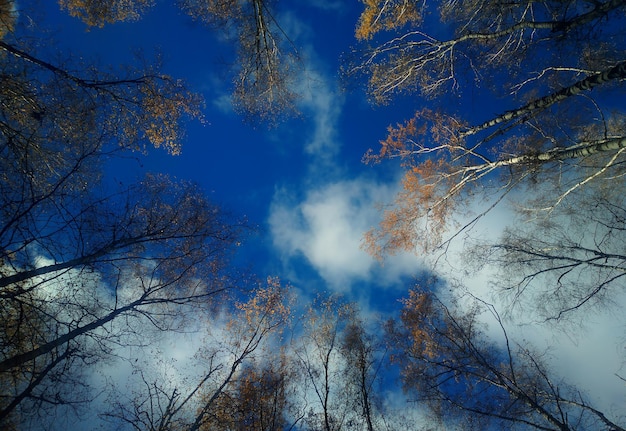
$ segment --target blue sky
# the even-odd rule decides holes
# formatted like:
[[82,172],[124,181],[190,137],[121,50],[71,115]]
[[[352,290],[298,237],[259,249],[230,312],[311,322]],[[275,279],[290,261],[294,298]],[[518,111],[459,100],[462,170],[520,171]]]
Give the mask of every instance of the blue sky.
[[382,288],[394,285],[398,277],[420,271],[415,257],[392,258],[383,272],[380,265],[360,250],[361,234],[377,222],[375,204],[390,201],[395,191],[398,173],[391,165],[367,166],[361,163],[361,156],[384,136],[387,125],[409,115],[412,106],[373,107],[361,91],[344,92],[339,77],[340,59],[354,43],[353,29],[361,9],[357,2],[318,2],[296,1],[277,13],[277,18],[298,48],[303,64],[295,85],[302,95],[299,105],[301,117],[282,122],[270,130],[265,124],[249,124],[233,112],[229,99],[230,77],[220,62],[231,55],[232,47],[170,5],[160,2],[138,22],[116,24],[87,31],[83,24],[60,12],[53,4],[48,14],[60,28],[57,38],[76,54],[99,59],[105,65],[115,66],[131,59],[138,48],[148,57],[157,51],[162,55],[165,71],[188,82],[191,88],[201,91],[206,100],[206,124],[189,123],[187,138],[180,156],[173,157],[162,151],[154,151],[123,168],[109,173],[113,178],[123,180],[130,172],[138,177],[149,171],[165,172],[200,184],[216,202],[237,214],[244,215],[260,230],[245,244],[240,259],[254,261],[255,268],[262,273],[279,273],[296,282],[309,284],[309,280],[326,281],[328,289],[349,292],[351,283],[375,280]]
[[[129,161],[123,168],[110,171],[111,179],[123,181],[141,177],[147,172],[164,172],[199,183],[214,201],[237,215],[244,215],[259,228],[240,249],[237,262],[245,266],[249,265],[261,276],[274,275],[292,283],[303,296],[312,296],[319,290],[339,292],[359,302],[366,313],[392,310],[398,298],[405,295],[413,277],[419,277],[426,267],[423,260],[413,255],[401,255],[387,259],[383,266],[360,249],[362,234],[378,221],[376,204],[390,202],[398,188],[399,172],[392,162],[371,167],[361,163],[362,155],[384,137],[387,126],[409,117],[416,108],[415,99],[405,98],[384,107],[372,107],[361,89],[344,93],[339,76],[340,59],[354,43],[353,30],[362,7],[359,1],[292,0],[279,7],[276,17],[299,49],[304,66],[295,85],[303,95],[299,103],[301,117],[280,123],[276,128],[247,124],[232,109],[229,103],[230,78],[219,62],[232,57],[232,46],[162,0],[138,22],[123,23],[87,30],[82,23],[59,11],[56,2],[45,2],[45,15],[62,50],[115,67],[131,60],[134,51],[139,48],[149,57],[157,50],[163,55],[165,72],[186,80],[192,89],[201,91],[206,100],[206,124],[190,123],[181,156],[172,156],[158,150]],[[615,351],[615,323],[601,316],[583,339],[563,337],[559,342],[568,359],[561,362],[565,375],[575,376],[610,403],[619,391],[609,376],[621,368],[615,356],[596,354],[610,348]],[[478,225],[473,233],[478,236],[498,236],[511,214],[502,208]],[[464,264],[460,249],[452,247],[448,258],[441,261],[438,268],[443,274],[460,275]],[[544,333],[543,329],[527,326],[520,330],[520,336],[537,343],[542,348],[555,345],[556,336]],[[488,295],[488,274],[479,274],[467,281],[479,294]],[[499,111],[498,107],[472,102],[473,113],[489,115]],[[603,375],[583,376],[580,371],[590,364],[607,371]]]

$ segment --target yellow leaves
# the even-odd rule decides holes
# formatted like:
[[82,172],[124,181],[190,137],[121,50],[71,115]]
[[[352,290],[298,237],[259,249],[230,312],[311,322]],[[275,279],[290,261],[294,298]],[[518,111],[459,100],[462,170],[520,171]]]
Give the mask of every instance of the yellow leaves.
[[399,158],[405,173],[401,181],[402,189],[397,195],[393,204],[384,210],[378,227],[371,230],[364,236],[364,249],[379,260],[386,254],[394,254],[401,251],[412,252],[428,251],[433,247],[438,246],[446,229],[455,223],[452,218],[472,182],[464,177],[464,164],[471,153],[465,147],[457,132],[464,125],[455,118],[425,109],[418,112],[409,120],[388,128],[388,137],[380,142],[381,148],[377,155],[371,149],[364,157],[364,162],[379,162],[384,159]]
[[456,205],[455,200],[449,194],[450,186],[445,179],[440,178],[441,173],[448,169],[447,161],[427,159],[419,165],[411,167],[406,169],[402,181],[402,189],[398,194],[393,205],[384,210],[378,227],[367,232],[364,237],[364,249],[377,259],[382,260],[385,254],[392,255],[402,251],[415,253],[421,250],[426,251],[438,244],[449,222],[449,218]]
[[284,354],[276,354],[270,362],[260,363],[253,360],[246,366],[217,399],[212,407],[208,420],[199,429],[204,430],[237,430],[242,429],[254,431],[282,429],[286,426],[285,411],[289,402],[287,398],[286,387],[291,372],[288,368],[287,360]]
[[362,0],[365,5],[365,9],[359,19],[355,33],[356,38],[360,40],[365,40],[370,39],[378,32],[382,30],[388,31],[400,28],[410,23],[419,23],[422,19],[421,10],[418,9],[418,2],[414,0]]
[[433,337],[430,321],[437,311],[434,309],[432,293],[415,289],[410,290],[408,298],[402,300],[403,308],[401,314],[401,319],[410,336],[411,350],[411,354],[417,356],[425,356],[429,358],[434,358],[437,354],[437,345]]
[[378,8],[378,0],[365,0],[365,9],[362,13],[359,19],[356,30],[355,34],[356,38],[360,40],[367,39],[371,38],[374,32],[373,26],[376,19],[376,12]]
[[280,284],[280,280],[276,277],[268,277],[266,281],[266,286],[260,287],[253,292],[253,296],[246,302],[240,302],[236,303],[236,308],[243,313],[237,320],[243,319],[249,328],[265,328],[269,329],[286,323],[290,315],[290,308],[287,296],[288,290]]
[[4,38],[5,35],[13,31],[15,24],[17,14],[14,0],[0,0],[0,40]]
[[189,15],[197,19],[211,24],[218,23],[225,23],[231,20],[237,19],[241,17],[241,2],[237,0],[180,0],[179,7],[185,11]]
[[170,154],[177,155],[181,150],[181,133],[180,124],[184,115],[193,118],[201,118],[200,107],[202,103],[199,96],[186,90],[181,81],[175,81],[166,76],[160,76],[157,81],[148,81],[140,88],[142,95],[140,107],[143,116],[142,120],[145,136],[155,148],[164,147]]
[[129,21],[138,20],[143,12],[154,4],[154,0],[109,0],[105,1],[99,0],[58,0],[61,8],[66,9],[70,15],[80,19],[91,27],[103,27],[104,25],[120,21]]

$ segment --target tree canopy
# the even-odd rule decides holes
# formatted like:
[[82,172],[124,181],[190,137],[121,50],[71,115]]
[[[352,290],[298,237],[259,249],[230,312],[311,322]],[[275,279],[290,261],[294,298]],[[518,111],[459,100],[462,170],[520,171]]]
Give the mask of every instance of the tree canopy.
[[[131,63],[108,68],[90,58],[59,51],[38,20],[35,2],[0,0],[0,428],[10,430],[58,429],[79,418],[97,419],[99,429],[150,431],[260,430],[267,431],[357,431],[461,429],[511,429],[552,431],[625,430],[624,410],[608,408],[558,369],[550,352],[533,345],[531,334],[520,334],[516,313],[545,324],[578,323],[624,294],[626,204],[624,196],[626,123],[623,100],[626,77],[626,0],[507,1],[489,0],[454,1],[364,0],[354,33],[356,47],[344,64],[343,77],[363,86],[373,103],[393,107],[397,100],[410,101],[416,113],[391,125],[377,149],[366,152],[364,162],[375,164],[395,160],[402,176],[400,193],[382,211],[380,224],[365,234],[363,247],[380,261],[395,253],[442,256],[465,237],[458,274],[438,276],[437,258],[433,268],[416,268],[416,277],[382,298],[355,285],[343,286],[344,294],[310,291],[275,275],[258,275],[236,254],[254,228],[247,218],[230,212],[197,183],[150,169],[122,181],[110,176],[113,169],[127,170],[129,160],[158,151],[174,158],[182,153],[188,124],[202,122],[205,103],[197,89],[140,56]],[[300,31],[269,0],[179,0],[175,5],[191,23],[216,31],[230,46],[231,105],[246,119],[273,124],[297,110],[301,56],[288,32]],[[58,9],[93,30],[122,24],[131,26],[160,4],[152,0],[58,0]],[[470,232],[490,210],[512,201],[511,221],[496,239],[473,238]],[[493,297],[479,297],[466,285],[466,275],[487,268],[486,288]],[[327,116],[315,118],[330,136]],[[256,161],[265,170],[273,167],[269,160]],[[392,305],[382,304],[395,294],[401,299]],[[316,99],[307,103],[331,107]]]
[[[495,1],[425,3],[419,11],[404,7],[404,2],[369,2],[357,31],[357,37],[373,40],[363,47],[362,61],[352,66],[351,73],[363,73],[368,77],[370,95],[378,102],[387,102],[395,93],[410,92],[441,101],[437,109],[421,108],[412,119],[390,126],[388,136],[377,150],[366,154],[366,161],[375,162],[390,158],[400,158],[406,171],[403,187],[394,207],[385,212],[379,229],[372,230],[367,237],[368,248],[376,257],[389,252],[437,247],[450,227],[455,214],[468,207],[466,198],[480,193],[496,199],[532,183],[544,183],[551,173],[559,176],[558,191],[552,194],[552,203],[537,210],[545,212],[557,205],[573,190],[593,181],[619,176],[624,140],[622,113],[615,109],[626,71],[623,55],[623,2],[615,1],[593,3],[572,1],[558,3],[544,2],[506,3]],[[470,118],[463,118],[446,107],[446,94],[465,91],[470,88],[475,96],[463,100],[479,106],[497,98],[503,112],[489,119],[479,110]],[[404,18],[380,24],[395,14]],[[436,16],[440,26],[435,26],[432,19]]]

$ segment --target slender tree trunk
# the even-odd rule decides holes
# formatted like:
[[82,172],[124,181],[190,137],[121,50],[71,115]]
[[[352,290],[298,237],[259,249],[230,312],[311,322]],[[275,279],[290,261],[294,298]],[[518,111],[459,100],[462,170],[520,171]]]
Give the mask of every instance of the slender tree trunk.
[[363,363],[361,367],[361,371],[360,375],[361,379],[361,383],[360,381],[364,413],[367,425],[367,431],[374,431],[374,428],[372,420],[372,416],[369,393],[367,389],[367,370],[365,366],[365,361],[363,358]]
[[[104,256],[129,247],[138,244],[162,240],[166,238],[152,238],[150,232],[143,236],[116,240],[101,249],[89,254],[62,262],[33,269],[19,272],[15,274],[0,278],[0,288],[6,287],[12,284],[20,283],[33,278],[39,276],[73,268],[83,267],[94,263],[100,258]],[[4,293],[0,293],[0,299],[14,297],[20,294],[20,289],[16,292]]]
[[475,166],[473,170],[480,171],[508,166],[523,165],[527,165],[572,159],[584,157],[599,153],[606,152],[616,151],[626,147],[626,137],[620,137],[618,138],[606,139],[595,141],[590,141],[576,144],[572,146],[563,148],[558,148],[535,154],[526,154],[490,163]]
[[10,415],[13,410],[27,397],[29,396],[34,388],[41,383],[41,382],[49,372],[53,370],[57,365],[63,361],[74,351],[68,347],[64,353],[56,358],[50,363],[46,367],[45,369],[37,373],[37,377],[18,395],[13,400],[10,404],[0,411],[0,423]]
[[583,91],[590,90],[607,82],[626,78],[626,61],[623,61],[609,69],[594,75],[585,78],[575,83],[556,92],[533,101],[517,109],[506,112],[488,121],[461,132],[459,136],[464,137],[472,135],[504,122],[507,122],[549,107],[554,104],[577,94]]
[[19,366],[40,356],[49,353],[54,349],[74,339],[106,324],[125,312],[129,311],[142,303],[145,298],[144,296],[136,301],[124,307],[116,309],[112,311],[104,317],[97,319],[86,325],[78,327],[59,337],[25,353],[18,354],[3,360],[0,364],[0,373]]

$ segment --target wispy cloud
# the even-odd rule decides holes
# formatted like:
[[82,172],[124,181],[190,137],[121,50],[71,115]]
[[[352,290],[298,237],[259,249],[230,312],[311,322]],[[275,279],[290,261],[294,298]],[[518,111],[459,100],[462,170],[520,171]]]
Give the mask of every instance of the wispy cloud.
[[322,167],[329,168],[329,163],[337,155],[340,142],[338,138],[338,126],[344,103],[344,98],[339,89],[333,71],[328,71],[328,66],[321,60],[312,43],[316,35],[316,31],[295,14],[288,12],[283,12],[279,18],[282,30],[287,34],[297,49],[300,69],[294,71],[295,77],[292,86],[294,91],[298,96],[298,108],[302,114],[303,120],[302,124],[307,130],[308,138],[303,143],[306,154],[312,157],[311,164]]
[[318,8],[324,10],[334,11],[341,10],[345,9],[345,2],[338,0],[305,0],[307,5]]
[[314,63],[309,63],[309,70],[305,72],[304,78],[299,85],[298,92],[302,97],[300,104],[305,114],[310,116],[313,127],[313,132],[311,138],[305,145],[306,152],[317,159],[316,161],[326,164],[337,154],[339,147],[337,128],[344,101],[334,83],[328,81],[320,70],[316,69]]

